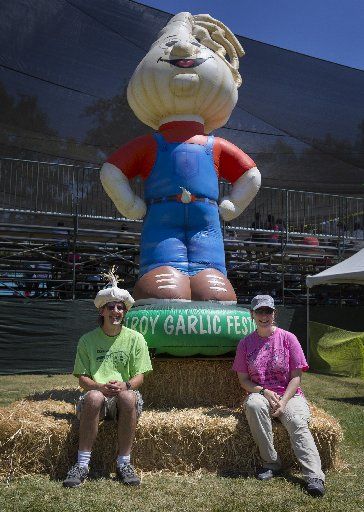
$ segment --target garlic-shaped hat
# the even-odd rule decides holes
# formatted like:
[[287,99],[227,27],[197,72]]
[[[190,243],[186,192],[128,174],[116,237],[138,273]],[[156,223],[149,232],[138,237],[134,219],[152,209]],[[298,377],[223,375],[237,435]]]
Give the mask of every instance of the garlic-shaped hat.
[[115,273],[115,266],[107,273],[102,275],[108,280],[108,286],[98,292],[94,300],[94,304],[98,309],[102,307],[106,304],[110,302],[120,301],[124,303],[128,311],[134,304],[134,300],[128,291],[117,286],[119,281],[119,277]]

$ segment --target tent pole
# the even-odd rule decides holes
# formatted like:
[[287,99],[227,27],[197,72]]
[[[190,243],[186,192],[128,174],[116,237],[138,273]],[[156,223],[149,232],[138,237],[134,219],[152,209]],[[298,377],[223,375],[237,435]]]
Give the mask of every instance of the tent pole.
[[307,285],[306,287],[307,292],[306,297],[306,346],[306,356],[308,364],[310,355],[309,351],[310,331],[309,324],[310,318],[309,309],[310,305],[309,300],[309,288]]

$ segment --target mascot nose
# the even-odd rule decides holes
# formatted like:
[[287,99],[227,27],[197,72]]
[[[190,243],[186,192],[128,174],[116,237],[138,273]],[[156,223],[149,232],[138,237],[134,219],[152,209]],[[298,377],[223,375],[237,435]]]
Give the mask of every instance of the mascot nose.
[[180,57],[191,57],[195,55],[196,53],[197,48],[193,45],[187,41],[183,41],[185,42],[177,42],[173,47],[170,54],[171,57],[179,58]]

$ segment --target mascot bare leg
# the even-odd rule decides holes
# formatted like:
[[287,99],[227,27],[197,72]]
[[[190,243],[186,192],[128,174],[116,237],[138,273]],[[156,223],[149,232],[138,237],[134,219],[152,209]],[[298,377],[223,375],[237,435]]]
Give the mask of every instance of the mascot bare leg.
[[224,274],[213,268],[206,269],[190,277],[170,266],[163,266],[152,270],[143,275],[137,282],[134,289],[134,294],[135,300],[139,300],[143,299],[147,302],[153,302],[153,299],[172,300],[178,300],[213,301],[225,303],[236,303],[236,296],[234,290],[230,282]]
[[134,294],[135,300],[146,299],[150,302],[153,302],[149,299],[190,300],[191,300],[191,290],[189,277],[171,266],[161,266],[150,271],[143,275],[137,282],[134,288]]
[[236,303],[237,298],[233,288],[227,277],[216,269],[210,268],[202,271],[190,278],[191,294],[192,300],[201,301],[205,300],[226,303]]

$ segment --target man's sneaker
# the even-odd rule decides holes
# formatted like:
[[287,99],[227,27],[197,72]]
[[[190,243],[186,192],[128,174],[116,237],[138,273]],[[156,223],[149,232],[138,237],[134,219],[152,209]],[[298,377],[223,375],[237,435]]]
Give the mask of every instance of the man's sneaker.
[[82,466],[77,463],[69,470],[65,480],[63,482],[63,486],[66,487],[72,488],[80,486],[84,481],[87,478],[89,471],[87,466]]
[[324,496],[325,492],[324,481],[318,478],[309,478],[307,481],[307,490],[310,495],[318,497]]
[[116,471],[117,479],[126,485],[137,486],[141,485],[140,484],[140,480],[136,474],[134,468],[131,463],[127,463],[117,467]]
[[265,481],[272,479],[275,476],[279,474],[279,471],[265,468],[261,468],[257,473],[256,477],[260,480]]

